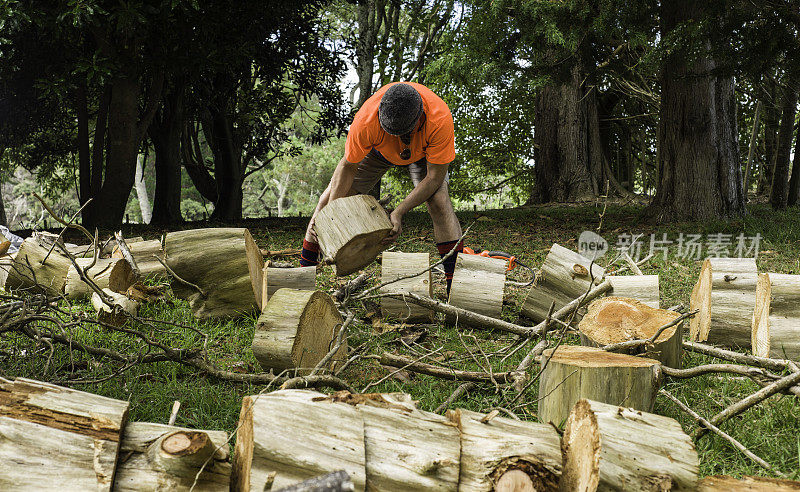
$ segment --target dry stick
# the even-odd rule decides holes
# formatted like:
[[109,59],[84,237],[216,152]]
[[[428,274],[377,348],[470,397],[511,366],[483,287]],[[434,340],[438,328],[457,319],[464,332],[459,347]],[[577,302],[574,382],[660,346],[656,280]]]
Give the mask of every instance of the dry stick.
[[748,366],[729,364],[708,364],[704,365],[683,369],[677,369],[661,365],[661,370],[664,375],[678,379],[687,379],[713,373],[721,373],[736,374],[748,377],[753,379],[762,378],[769,378],[769,374],[764,369]]
[[68,222],[62,218],[58,216],[52,208],[40,197],[35,192],[31,194],[40,201],[42,205],[49,214],[58,222],[64,226],[71,228],[76,229],[84,233],[89,240],[93,239],[92,238],[92,234],[85,228],[82,225]]
[[642,271],[636,263],[625,250],[622,254],[623,258],[629,267],[634,273],[636,275],[643,275]]
[[761,357],[718,348],[706,344],[695,342],[683,341],[683,348],[687,350],[721,359],[748,365],[755,366],[777,371],[782,371],[788,369],[790,361],[783,359],[777,359]]
[[371,275],[367,273],[362,273],[354,279],[349,281],[335,291],[333,296],[336,301],[341,303],[348,299],[351,295],[364,287]]
[[[371,382],[366,385],[361,391],[361,393],[365,393],[370,387],[380,384],[401,371],[402,370],[407,369],[410,365],[418,363],[423,359],[429,357],[442,350],[444,346],[440,347],[413,360],[408,364],[404,366],[400,367],[396,370],[390,373],[377,381]],[[379,360],[383,362],[383,357],[380,357]],[[382,365],[388,365],[387,363]]]
[[180,402],[179,400],[175,400],[173,404],[173,405],[170,416],[167,424],[171,426],[175,424],[180,406]]
[[[797,384],[800,380],[800,371],[791,374],[780,379],[721,411],[710,419],[711,424],[717,425],[733,417],[758,404],[771,396]],[[702,437],[705,433],[705,429],[700,429],[695,432],[693,437],[697,438]]]
[[749,458],[765,469],[783,478],[787,478],[786,475],[775,469],[767,462],[752,452],[737,440],[714,425],[698,414],[676,397],[662,388],[659,393],[665,396],[676,404],[682,410],[693,418],[699,424],[715,433],[727,441]]
[[[639,267],[640,267],[654,257],[654,255],[653,254],[649,254],[644,258],[634,263]],[[623,272],[629,269],[630,268],[627,264],[622,266],[617,270],[613,272],[614,275],[618,275]]]
[[[89,198],[70,219],[61,230],[56,239],[53,243],[45,256],[41,261],[44,266],[44,264],[56,246],[62,238],[64,234],[77,217],[83,210],[94,198]],[[34,193],[35,196],[44,204],[43,200]],[[57,221],[59,219],[54,216]],[[96,240],[97,231],[95,237]],[[96,254],[96,248],[95,250],[95,256]]]
[[670,322],[662,326],[656,331],[654,335],[647,339],[638,339],[606,345],[600,348],[606,351],[612,352],[636,348],[643,346],[652,346],[661,334],[666,330],[680,323],[684,320],[697,314],[698,310],[683,314]]
[[161,258],[154,254],[153,257],[162,264],[168,273],[181,283],[195,289],[199,292],[202,297],[207,297],[206,293],[197,285],[186,280],[177,275]]
[[477,388],[478,384],[474,382],[470,381],[462,384],[456,388],[456,390],[441,404],[434,410],[434,413],[439,413],[445,410],[456,400],[469,391]]
[[[380,364],[392,367],[398,367],[413,372],[450,380],[463,381],[468,381],[480,383],[493,384],[490,376],[485,372],[469,371],[457,370],[420,362],[417,360],[396,354],[384,353],[380,359]],[[500,373],[494,373],[494,380],[500,383],[507,383],[511,381],[514,373],[510,372],[504,372]]]
[[141,273],[135,260],[123,236],[121,231],[114,233],[117,245],[124,258],[128,261],[137,279],[139,278]]

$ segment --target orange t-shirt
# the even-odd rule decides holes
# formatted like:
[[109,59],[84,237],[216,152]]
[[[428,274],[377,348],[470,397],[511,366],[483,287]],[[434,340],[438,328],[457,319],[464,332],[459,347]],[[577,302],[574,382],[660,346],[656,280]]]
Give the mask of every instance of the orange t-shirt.
[[417,83],[405,82],[415,88],[422,97],[424,112],[424,121],[421,127],[413,132],[410,144],[411,156],[408,160],[400,159],[400,153],[407,147],[401,141],[399,136],[394,136],[385,132],[380,125],[378,114],[379,106],[382,96],[393,83],[382,87],[367,100],[356,114],[347,136],[345,150],[345,158],[348,162],[357,163],[364,159],[373,148],[380,152],[385,159],[396,165],[407,165],[424,158],[431,164],[448,164],[455,159],[454,138],[454,125],[451,113],[445,102],[427,87]]

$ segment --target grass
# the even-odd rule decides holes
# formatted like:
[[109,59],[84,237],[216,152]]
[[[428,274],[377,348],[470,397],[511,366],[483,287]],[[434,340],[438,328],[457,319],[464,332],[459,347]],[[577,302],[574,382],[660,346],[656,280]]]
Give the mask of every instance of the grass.
[[[176,424],[195,428],[234,431],[242,397],[264,389],[260,386],[219,382],[173,362],[135,366],[121,375],[102,382],[77,386],[81,389],[131,402],[130,419],[166,423],[174,399],[183,402]],[[733,222],[691,223],[656,226],[640,221],[640,208],[608,206],[599,233],[614,245],[618,234],[643,234],[647,245],[651,233],[676,239],[679,233],[762,235],[758,270],[800,274],[800,217],[795,210],[776,213],[762,206],[754,206],[747,217]],[[553,241],[576,250],[579,232],[597,229],[600,209],[591,205],[550,207],[481,212],[466,242],[474,248],[504,250],[516,255],[523,263],[539,267]],[[440,348],[433,360],[464,369],[479,369],[466,347],[482,359],[478,347],[489,356],[513,342],[512,336],[439,324],[423,333],[408,329],[377,333],[370,324],[355,323],[348,343],[369,355],[390,351],[411,355]],[[800,401],[795,397],[777,396],[722,425],[723,429],[778,469],[797,478],[800,467]],[[209,336],[209,357],[220,366],[240,372],[259,371],[250,349],[255,317],[223,322],[197,322],[184,301],[170,298],[165,302],[144,306],[141,315],[191,324]],[[77,378],[98,379],[112,375],[119,367],[103,361],[98,362],[58,349],[52,363],[44,368],[47,347],[33,345],[25,338],[7,337],[0,340],[0,374],[56,381]],[[710,375],[689,380],[668,382],[665,388],[707,418],[731,403],[758,389],[751,381]],[[643,267],[644,274],[660,274],[662,307],[687,303],[701,262],[678,256],[674,245],[666,259],[659,255]],[[760,475],[765,472],[718,437],[709,434],[696,442],[701,460],[701,474]],[[425,376],[401,373],[370,389],[370,391],[408,391],[423,409],[434,410],[459,384]],[[302,218],[245,221],[261,247],[272,249],[297,247],[306,221]],[[423,213],[408,214],[397,250],[436,254],[429,217]],[[507,403],[515,395],[507,389],[490,387],[468,393],[453,405],[478,411]],[[343,376],[358,390],[390,373],[370,358],[349,367]],[[136,347],[127,337],[87,327],[72,334],[81,341],[117,349]],[[201,338],[190,329],[176,328],[152,333],[161,340],[178,347],[196,346]],[[507,289],[502,317],[516,321],[527,289]],[[654,411],[678,419],[689,433],[696,427],[675,405],[660,396]],[[536,384],[513,409],[523,418],[536,419]],[[329,290],[347,279],[334,279],[329,268],[318,277],[318,287]],[[495,371],[514,369],[522,356],[522,352],[500,364],[500,357],[492,358]],[[710,358],[694,354],[684,354],[685,367],[711,362]],[[157,237],[161,231],[131,227],[125,234]],[[520,267],[509,274],[512,279],[527,280],[527,273]],[[444,297],[444,279],[436,277],[436,296]],[[477,214],[460,212],[462,224],[472,223]],[[359,305],[359,314],[376,311],[376,304]],[[377,280],[380,268],[374,264],[368,269]],[[204,227],[195,223],[185,227]],[[578,343],[571,337],[566,343]]]

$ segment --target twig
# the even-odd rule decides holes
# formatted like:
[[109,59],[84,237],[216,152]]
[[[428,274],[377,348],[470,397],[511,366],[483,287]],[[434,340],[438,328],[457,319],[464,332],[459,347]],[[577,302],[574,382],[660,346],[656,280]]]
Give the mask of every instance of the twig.
[[195,289],[199,292],[202,297],[207,297],[206,293],[197,285],[186,280],[177,275],[161,258],[154,254],[153,257],[162,264],[168,273],[181,283]]
[[477,388],[478,384],[474,382],[470,381],[462,384],[456,388],[452,394],[434,410],[434,413],[440,413],[445,410],[456,400],[469,391]]
[[[411,359],[400,355],[388,353],[384,353],[380,358],[380,364],[385,366],[398,367],[409,371],[450,380],[459,381],[470,381],[480,383],[493,384],[490,376],[485,372],[456,370],[430,364],[419,362],[419,359]],[[513,372],[503,372],[501,373],[494,373],[494,380],[500,383],[507,383],[512,380]]]
[[[83,210],[94,198],[89,198],[70,219],[64,226],[53,243],[45,256],[41,261],[42,265],[44,265],[46,261],[56,246],[62,238],[64,233],[70,226],[74,222],[77,217]],[[59,217],[55,216],[53,211],[47,208],[48,211],[54,219],[64,224],[65,221],[59,219]],[[34,193],[34,197],[35,196],[44,204],[43,200]]]
[[180,408],[180,401],[175,399],[168,422],[170,426],[174,425],[176,421],[178,412]]
[[634,274],[639,276],[643,275],[642,271],[636,263],[630,256],[626,250],[622,254],[623,258],[629,267],[634,273]]
[[784,359],[775,359],[756,356],[723,349],[697,342],[683,341],[683,348],[690,351],[737,363],[755,366],[777,371],[787,370],[789,361]]
[[140,277],[141,273],[136,261],[131,252],[123,236],[121,231],[119,231],[114,233],[117,244],[117,246],[125,259],[127,260],[131,267],[137,279]]

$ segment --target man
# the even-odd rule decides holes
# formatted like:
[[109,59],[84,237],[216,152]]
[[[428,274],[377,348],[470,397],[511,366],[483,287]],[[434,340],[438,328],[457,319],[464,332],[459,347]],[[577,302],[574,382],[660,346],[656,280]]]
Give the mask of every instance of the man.
[[[391,166],[405,166],[415,187],[390,215],[393,230],[384,242],[389,244],[395,241],[402,231],[402,217],[408,212],[425,201],[433,223],[436,246],[443,257],[455,247],[457,252],[462,252],[463,244],[456,245],[462,233],[449,196],[448,187],[448,166],[455,159],[453,119],[448,106],[428,88],[420,84],[407,82],[388,84],[380,89],[367,100],[356,114],[347,136],[345,154],[335,170],[330,183],[321,197],[306,232],[301,255],[301,265],[309,266],[318,264],[319,247],[313,230],[314,216],[332,200],[350,195],[367,193]],[[453,254],[443,263],[449,291],[457,254]]]

